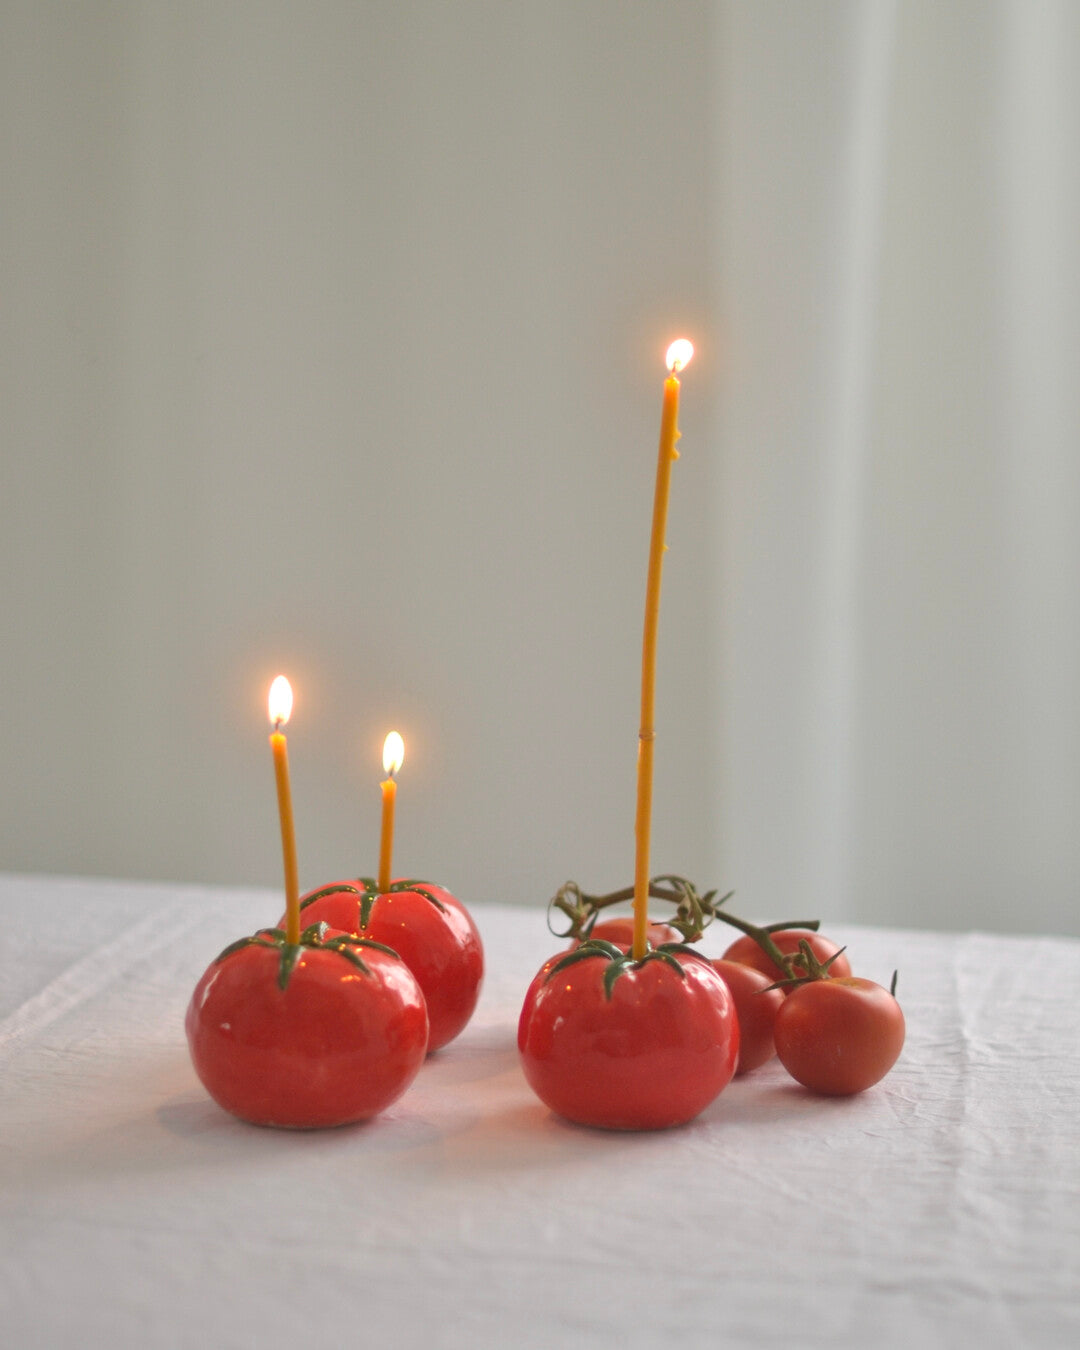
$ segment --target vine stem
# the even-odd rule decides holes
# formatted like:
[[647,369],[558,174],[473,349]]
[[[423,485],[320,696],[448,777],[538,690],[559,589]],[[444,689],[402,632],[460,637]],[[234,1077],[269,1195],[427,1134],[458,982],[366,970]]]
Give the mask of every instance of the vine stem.
[[[818,930],[819,920],[790,920],[762,925],[754,924],[722,909],[733,891],[717,899],[715,890],[699,896],[693,884],[681,877],[665,874],[648,881],[648,896],[676,905],[678,914],[672,921],[683,935],[684,941],[693,942],[701,937],[706,926],[717,918],[751,937],[776,966],[788,977],[793,976],[798,954],[781,953],[772,937],[773,932],[788,929]],[[637,884],[598,896],[586,894],[573,882],[567,882],[550,903],[571,921],[568,933],[556,935],[581,939],[588,937],[600,912],[610,906],[631,899],[635,900],[635,919],[638,890]],[[669,889],[663,882],[674,883]]]
[[[787,959],[772,939],[771,932],[776,931],[780,928],[797,927],[805,927],[805,924],[788,923],[766,927],[756,925],[725,912],[719,912],[714,915],[752,938],[781,970],[788,973]],[[818,927],[815,921],[814,928]]]
[[[629,886],[603,896],[596,897],[582,894],[582,898],[593,908],[599,910],[621,902],[633,899],[635,894],[635,886]],[[680,897],[678,893],[650,883],[648,893],[649,897],[667,901],[671,903],[678,903]]]

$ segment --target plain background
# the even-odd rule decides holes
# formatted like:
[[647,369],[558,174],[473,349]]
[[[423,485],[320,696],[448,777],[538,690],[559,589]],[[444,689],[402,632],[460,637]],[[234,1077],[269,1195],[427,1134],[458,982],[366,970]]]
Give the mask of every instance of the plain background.
[[567,877],[600,892],[631,880],[641,615],[665,348],[684,331],[698,348],[685,380],[661,619],[653,867],[737,892],[742,911],[933,927],[1080,932],[1079,543],[1077,73],[1078,9],[1063,4],[715,3],[22,3],[0,0],[2,671],[0,865],[7,870],[276,885],[281,873],[264,697],[272,676],[287,672],[297,696],[289,731],[302,886],[375,868],[382,736],[393,726],[405,735],[395,862],[470,899],[541,905]]

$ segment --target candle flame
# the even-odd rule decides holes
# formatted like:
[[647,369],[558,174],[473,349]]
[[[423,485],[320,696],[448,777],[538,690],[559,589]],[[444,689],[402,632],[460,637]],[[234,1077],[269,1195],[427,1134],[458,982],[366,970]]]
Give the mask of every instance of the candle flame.
[[288,722],[293,707],[293,693],[288,679],[284,675],[280,675],[275,678],[270,687],[268,703],[269,719],[276,729]]
[[402,766],[404,757],[404,744],[401,735],[396,731],[391,731],[386,737],[383,749],[383,770],[392,779]]
[[687,339],[681,338],[673,342],[668,349],[666,355],[666,361],[667,369],[676,375],[689,364],[694,352],[693,344]]

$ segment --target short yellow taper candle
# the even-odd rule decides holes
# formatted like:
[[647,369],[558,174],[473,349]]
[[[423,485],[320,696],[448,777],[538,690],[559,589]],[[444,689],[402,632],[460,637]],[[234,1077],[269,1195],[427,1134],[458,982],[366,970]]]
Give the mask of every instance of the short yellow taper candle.
[[634,918],[632,956],[639,961],[647,952],[652,786],[653,772],[656,651],[663,556],[666,549],[665,536],[672,464],[678,457],[676,443],[680,436],[677,425],[680,385],[678,374],[693,356],[693,345],[686,339],[677,339],[668,349],[665,362],[670,373],[664,384],[664,390],[646,596],[642,658],[641,705],[639,737],[635,834]]
[[286,907],[286,942],[294,945],[299,942],[300,932],[299,886],[286,738],[281,729],[288,721],[292,711],[293,696],[290,684],[285,676],[277,676],[271,686],[269,696],[269,718],[274,729],[270,737],[275,774],[282,842]]
[[378,880],[378,891],[385,893],[390,886],[394,827],[394,811],[396,799],[396,783],[395,776],[402,766],[404,755],[403,739],[397,731],[391,731],[385,739],[383,751],[383,768],[388,777],[381,783],[382,797],[382,821]]

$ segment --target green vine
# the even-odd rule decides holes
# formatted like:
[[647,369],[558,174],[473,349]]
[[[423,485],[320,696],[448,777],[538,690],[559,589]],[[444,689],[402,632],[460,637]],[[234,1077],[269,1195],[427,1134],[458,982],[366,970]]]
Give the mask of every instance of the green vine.
[[[649,896],[675,905],[676,913],[663,921],[678,932],[687,943],[698,940],[716,915],[717,911],[734,892],[729,893],[717,900],[715,889],[701,896],[692,883],[685,878],[665,873],[650,879]],[[591,895],[583,892],[576,882],[567,881],[548,904],[548,929],[557,937],[583,941],[588,939],[603,910],[610,906],[633,899],[635,889],[631,886],[605,895]],[[562,933],[554,927],[552,919],[555,909],[570,919],[570,927]]]
[[[785,974],[784,985],[806,980],[808,971],[802,950],[787,955],[779,950],[771,935],[779,930],[796,929],[818,931],[820,920],[788,920],[756,926],[723,908],[735,893],[731,890],[718,898],[716,888],[703,894],[686,878],[672,874],[662,874],[649,879],[649,897],[675,906],[675,914],[662,920],[678,932],[683,940],[680,944],[663,944],[653,951],[657,953],[679,949],[690,950],[689,944],[699,941],[708,927],[717,919],[750,936]],[[570,956],[589,946],[588,956],[602,954],[608,947],[622,956],[622,950],[609,943],[597,942],[591,935],[603,911],[613,905],[634,899],[634,888],[630,886],[602,895],[586,894],[575,881],[567,881],[548,903],[548,926],[554,936],[575,941],[580,944]],[[553,921],[556,911],[569,919],[569,927],[560,932]],[[827,963],[819,970],[827,971]]]

